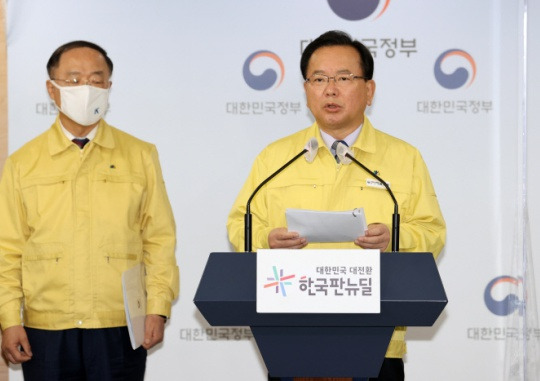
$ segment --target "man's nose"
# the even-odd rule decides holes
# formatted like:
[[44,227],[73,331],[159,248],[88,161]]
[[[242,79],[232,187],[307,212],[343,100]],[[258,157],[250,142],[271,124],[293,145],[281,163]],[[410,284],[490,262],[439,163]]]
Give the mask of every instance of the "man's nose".
[[333,78],[329,78],[329,80],[325,88],[325,94],[329,96],[333,96],[337,95],[338,91],[337,84],[336,86],[335,78],[331,77]]

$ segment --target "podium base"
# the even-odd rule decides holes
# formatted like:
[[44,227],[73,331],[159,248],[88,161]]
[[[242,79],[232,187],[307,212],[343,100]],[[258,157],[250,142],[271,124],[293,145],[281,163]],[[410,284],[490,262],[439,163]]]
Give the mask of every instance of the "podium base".
[[252,326],[251,329],[269,373],[273,377],[305,377],[309,378],[318,377],[338,378],[343,377],[374,378],[378,376],[394,327],[268,327]]

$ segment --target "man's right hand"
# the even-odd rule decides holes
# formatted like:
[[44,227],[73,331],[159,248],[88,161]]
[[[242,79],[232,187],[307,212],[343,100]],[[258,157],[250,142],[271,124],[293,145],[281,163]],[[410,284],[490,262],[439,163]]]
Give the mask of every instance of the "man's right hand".
[[27,361],[32,358],[32,354],[31,349],[25,330],[22,326],[13,326],[6,329],[2,332],[2,346],[1,344],[2,354],[6,360],[14,364],[19,364]]
[[271,231],[268,236],[268,241],[270,249],[300,249],[306,246],[308,243],[306,239],[302,237],[300,237],[298,233],[294,232],[290,232],[284,227],[276,228]]

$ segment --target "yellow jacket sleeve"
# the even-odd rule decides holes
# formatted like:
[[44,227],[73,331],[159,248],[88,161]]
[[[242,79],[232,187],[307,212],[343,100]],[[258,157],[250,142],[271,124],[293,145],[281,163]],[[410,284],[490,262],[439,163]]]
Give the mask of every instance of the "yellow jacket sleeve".
[[444,246],[446,237],[446,226],[438,202],[427,167],[419,152],[417,150],[413,163],[412,186],[412,191],[410,195],[406,212],[401,215],[400,238],[400,251],[409,252],[432,252],[436,259]]
[[146,198],[142,208],[142,220],[143,260],[146,269],[147,309],[147,314],[156,314],[170,317],[171,309],[171,301],[177,298],[179,290],[179,272],[174,255],[176,242],[175,235],[176,227],[169,200],[167,195],[158,157],[157,151],[154,146],[146,163],[146,175],[148,182]]
[[0,185],[0,296],[0,323],[3,330],[12,326],[21,324],[21,304],[23,296],[21,274],[21,258],[24,245],[29,233],[23,219],[24,211],[15,174],[15,170],[12,165],[11,160],[8,158],[5,164]]

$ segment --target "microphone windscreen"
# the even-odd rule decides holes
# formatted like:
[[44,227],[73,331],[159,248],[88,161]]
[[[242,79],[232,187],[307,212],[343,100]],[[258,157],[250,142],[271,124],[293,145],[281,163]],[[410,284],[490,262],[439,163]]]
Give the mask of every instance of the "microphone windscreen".
[[349,164],[353,161],[348,157],[345,155],[348,153],[352,155],[352,154],[348,146],[340,142],[339,142],[336,148],[336,154],[342,164]]
[[311,164],[314,160],[317,154],[318,148],[318,143],[317,139],[314,137],[307,142],[305,149],[308,151],[304,154],[306,161]]

